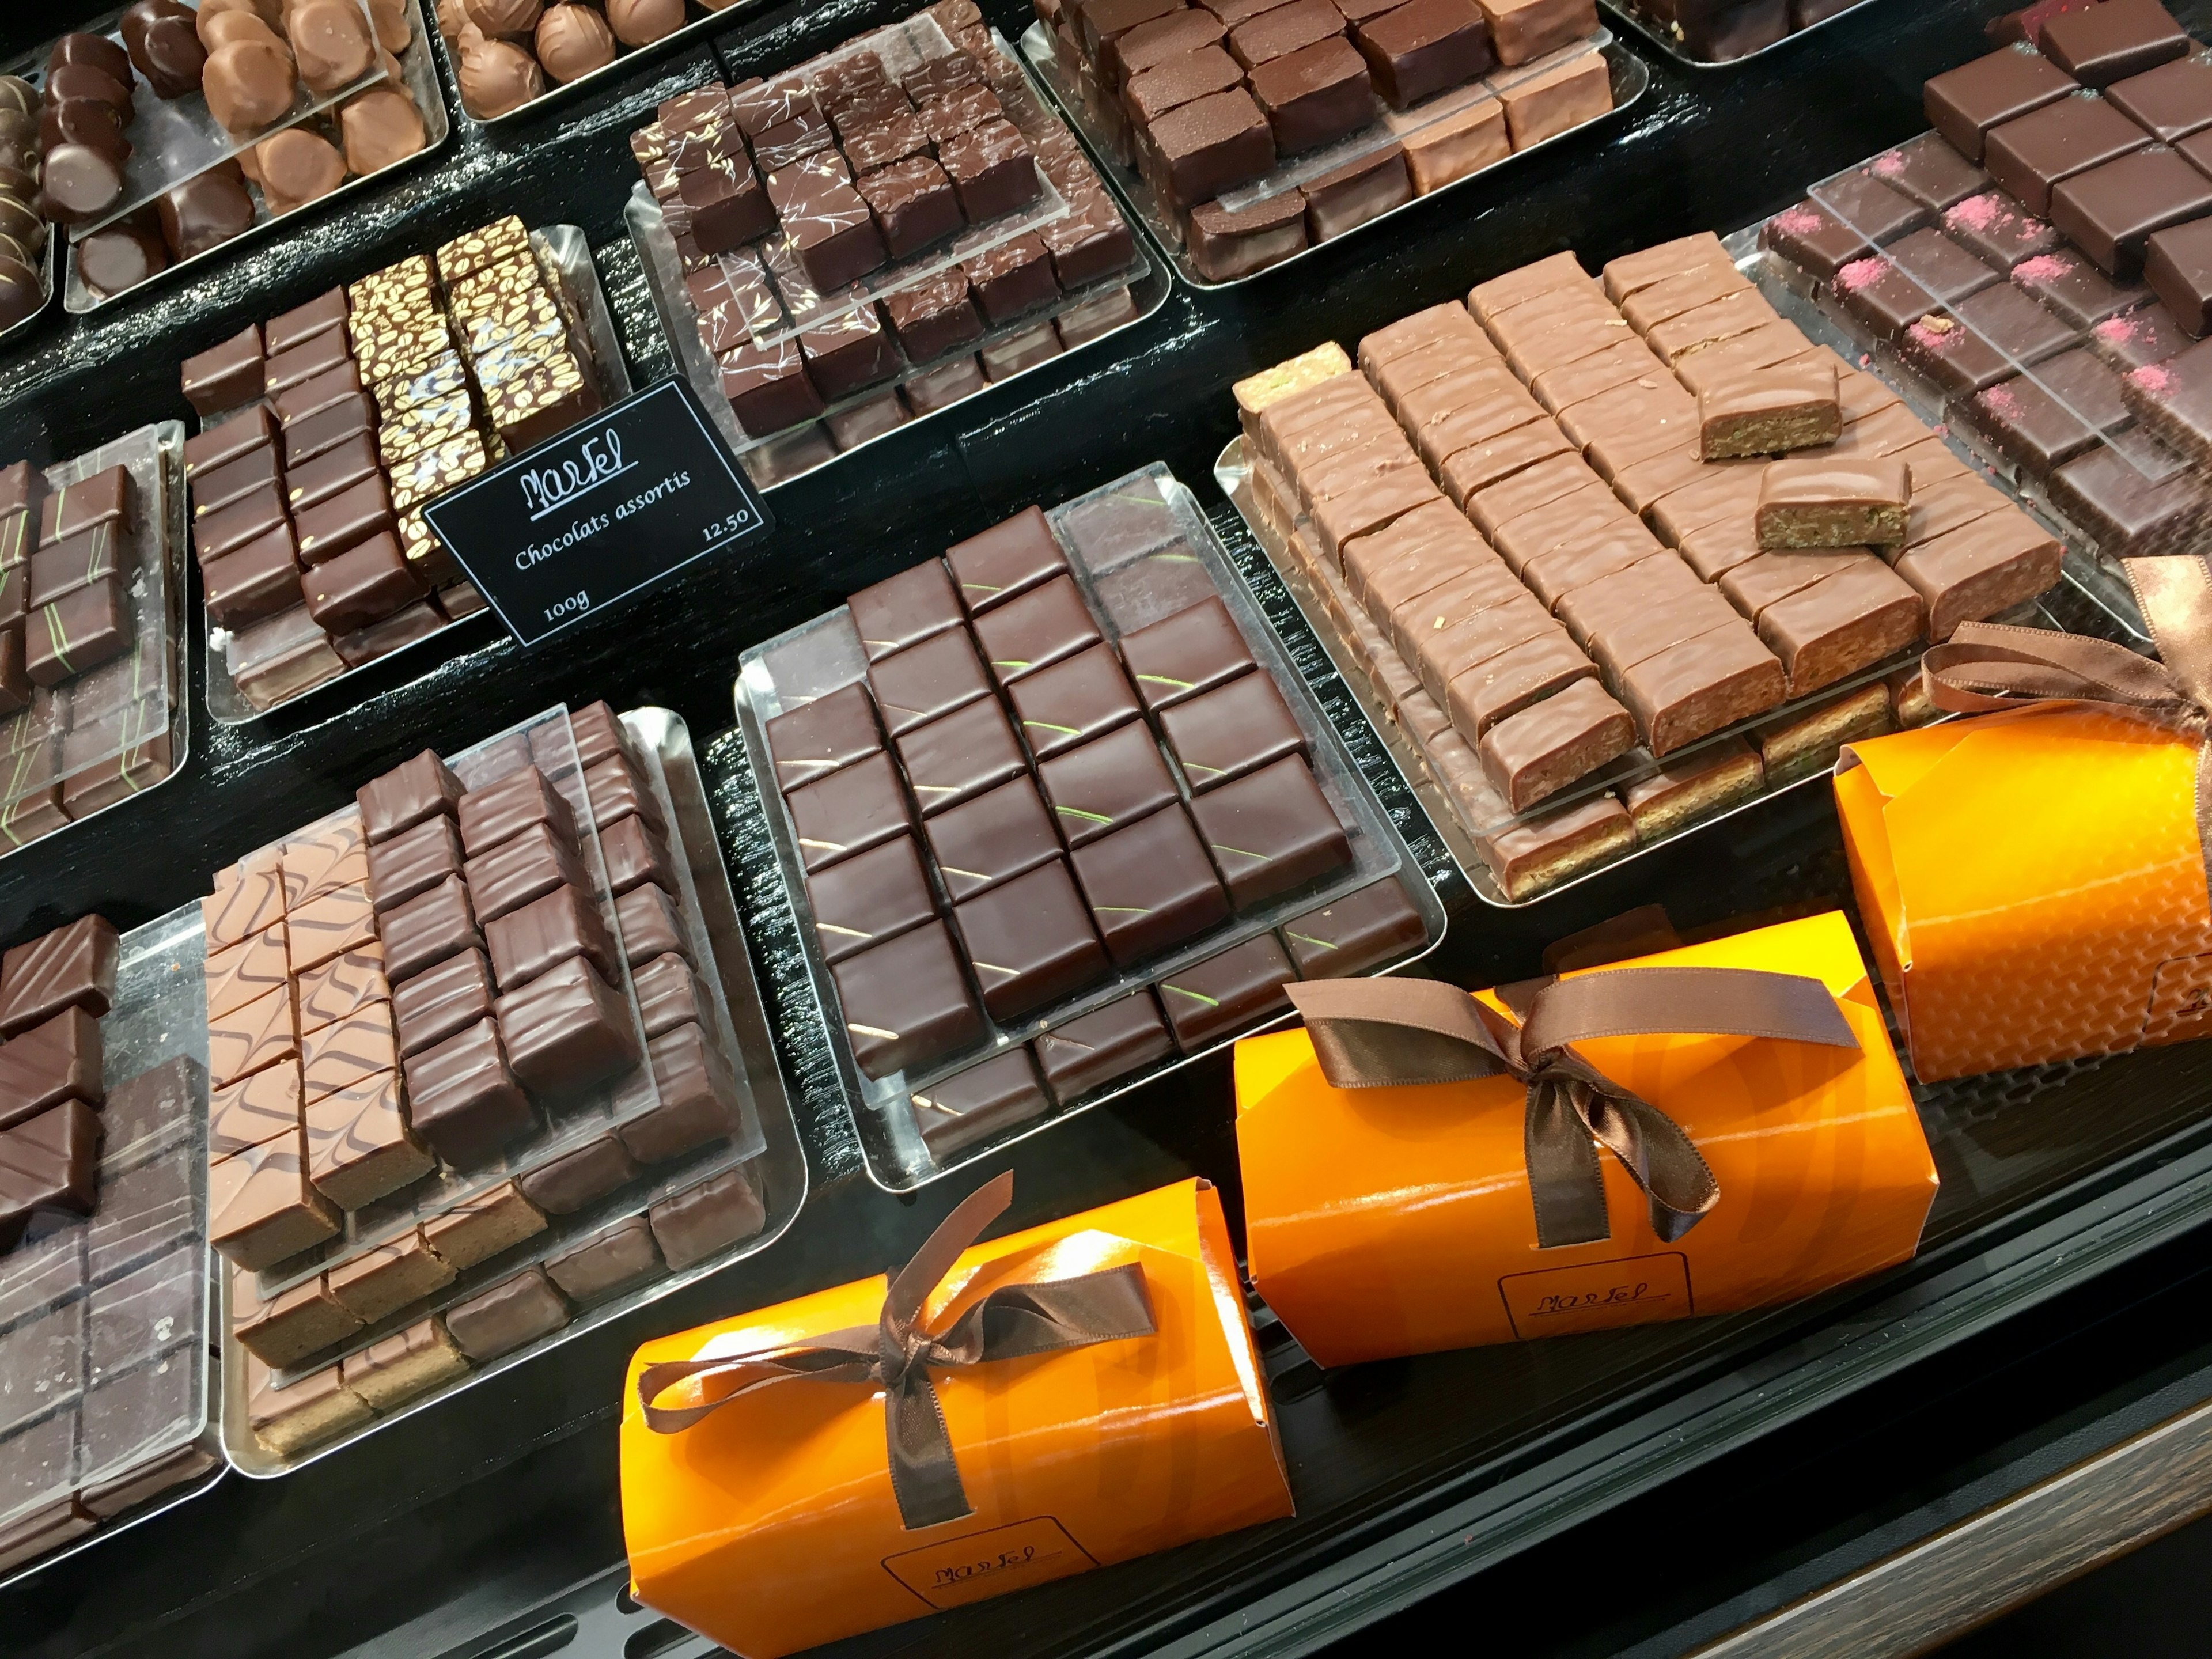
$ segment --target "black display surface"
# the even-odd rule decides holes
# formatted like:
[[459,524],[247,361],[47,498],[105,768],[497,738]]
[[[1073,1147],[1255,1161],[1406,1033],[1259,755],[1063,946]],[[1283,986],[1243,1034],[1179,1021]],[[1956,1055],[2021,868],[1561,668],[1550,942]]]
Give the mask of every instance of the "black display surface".
[[[1547,150],[1495,195],[1474,184],[1319,250],[1289,272],[1219,294],[1177,289],[1160,313],[1097,356],[1046,368],[773,494],[775,525],[526,651],[485,617],[442,635],[430,670],[414,654],[236,728],[195,724],[193,754],[147,813],[118,812],[0,864],[0,938],[13,939],[96,907],[127,928],[198,894],[219,865],[346,801],[360,781],[426,746],[458,747],[556,701],[665,704],[690,721],[720,799],[726,851],[765,976],[790,996],[790,928],[740,759],[705,742],[728,725],[737,653],[1032,501],[1054,502],[1160,459],[1212,504],[1211,461],[1237,428],[1228,382],[1330,337],[1342,341],[1563,246],[1588,264],[1694,229],[1730,230],[1796,200],[1805,185],[1921,130],[1920,82],[1983,49],[1982,23],[2000,8],[1882,0],[1732,75],[1653,64],[1654,91],[1622,126]],[[1911,1273],[1808,1305],[1712,1322],[1370,1366],[1330,1379],[1279,1362],[1277,1381],[1298,1519],[855,1641],[854,1653],[1300,1651],[1589,1518],[1725,1444],[1702,1406],[1735,1401],[1743,1435],[1789,1420],[1878,1425],[1894,1402],[1850,1403],[1853,1384],[2002,1318],[2045,1332],[2057,1252],[2076,1279],[2112,1269],[2212,1212],[2212,1151],[2195,1125],[2212,1059],[2183,1048],[2093,1069],[2024,1100],[1962,1092],[1929,1112],[1945,1189]],[[0,1592],[0,1650],[28,1658],[442,1653],[620,1559],[614,1427],[623,1361],[643,1338],[867,1273],[910,1252],[957,1194],[895,1199],[872,1187],[823,1081],[827,1054],[793,1039],[784,1054],[812,1156],[811,1206],[787,1237],[756,1259],[276,1482],[241,1480]],[[732,15],[718,48],[642,53],[617,84],[487,136],[459,120],[447,149],[384,190],[296,218],[289,234],[77,321],[57,313],[0,355],[0,456],[52,460],[184,408],[175,366],[240,327],[504,212],[587,230],[641,384],[667,370],[620,211],[636,175],[625,138],[659,100],[705,77],[759,74],[911,9],[882,0]],[[1656,898],[1686,927],[1826,906],[1848,892],[1832,809],[1817,789],[1790,795],[1523,911],[1459,906],[1434,973],[1490,984],[1535,972],[1544,943]],[[1225,1056],[1072,1121],[973,1171],[1017,1170],[1018,1226],[1197,1171],[1237,1200]],[[101,6],[70,1],[0,17],[0,45],[26,49]],[[1921,1333],[1926,1350],[1856,1341],[1895,1321]],[[2212,32],[2212,3],[2175,8],[2193,33]],[[1012,35],[1027,7],[994,0],[990,18]],[[191,696],[204,704],[204,659],[194,645]]]
[[672,379],[648,388],[428,505],[424,515],[518,641],[531,646],[665,580],[688,566],[769,532],[773,521],[686,384]]

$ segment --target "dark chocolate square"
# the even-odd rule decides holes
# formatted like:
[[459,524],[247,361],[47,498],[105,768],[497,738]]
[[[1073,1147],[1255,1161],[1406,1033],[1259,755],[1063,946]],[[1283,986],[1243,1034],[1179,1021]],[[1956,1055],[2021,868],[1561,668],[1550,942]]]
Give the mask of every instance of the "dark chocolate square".
[[1176,789],[1147,726],[1133,722],[1051,758],[1038,768],[1039,780],[1063,838],[1070,848],[1079,848],[1176,800]]
[[869,665],[870,683],[885,727],[894,738],[906,731],[989,695],[991,690],[966,629],[956,628],[928,637],[903,651],[875,658]]
[[769,720],[764,729],[773,760],[778,787],[787,791],[882,750],[883,739],[873,702],[865,685],[854,683]]
[[1059,856],[1062,845],[1032,781],[1018,777],[969,801],[926,819],[924,831],[945,887],[957,902],[974,896]]
[[1054,1095],[1064,1103],[1099,1088],[1174,1053],[1175,1047],[1150,991],[1143,990],[1041,1033],[1032,1046],[1039,1066]]
[[1348,865],[1352,855],[1344,830],[1302,758],[1287,758],[1209,792],[1194,801],[1191,811],[1237,908],[1243,909]]
[[1161,729],[1195,796],[1285,757],[1304,753],[1304,736],[1269,676],[1254,672],[1178,703],[1161,714]]
[[1100,640],[1099,629],[1071,577],[1060,576],[1048,581],[975,618],[975,635],[994,676],[1004,686],[1084,649]]
[[878,753],[810,784],[792,790],[786,798],[793,821],[794,835],[805,869],[811,872],[904,832],[911,827],[907,801],[887,755]]
[[1262,934],[1163,980],[1157,989],[1179,1046],[1187,1053],[1221,1037],[1241,1031],[1289,1007],[1289,1000],[1282,987],[1297,975],[1273,934]]
[[926,1064],[971,1043],[983,1033],[981,1017],[943,921],[933,921],[844,960],[833,969],[854,1061],[864,1074],[877,1079]]
[[2053,188],[2063,179],[2142,148],[2149,142],[2147,135],[2129,118],[2095,94],[2081,90],[1989,132],[1984,160],[1994,180],[2011,192],[2031,214],[2049,215]]
[[472,946],[407,978],[392,982],[392,998],[398,1047],[403,1058],[440,1042],[492,1013],[495,998],[489,965],[481,949]]
[[954,921],[983,994],[984,1005],[994,1018],[1007,1022],[1077,990],[1105,973],[1107,963],[1065,864],[1054,860],[955,906]]
[[910,791],[925,817],[962,803],[1007,780],[1024,775],[1028,764],[997,700],[986,696],[928,723],[902,731],[896,742]]
[[410,1122],[416,1133],[447,1163],[464,1169],[480,1164],[496,1156],[501,1146],[534,1127],[535,1118],[506,1060],[495,1021],[488,1018],[406,1059],[404,1063]]
[[867,657],[872,662],[961,624],[964,616],[943,562],[932,560],[853,594],[847,602]]
[[806,884],[824,959],[833,963],[933,918],[937,910],[912,837],[903,835],[810,875]]
[[1027,1048],[1016,1048],[912,1093],[910,1103],[916,1126],[933,1158],[939,1161],[1018,1125],[1042,1118],[1048,1107]]
[[584,1093],[629,1071],[641,1060],[636,1031],[623,1000],[583,957],[571,957],[495,1002],[501,1040],[515,1077],[535,1096],[556,1100]]
[[2079,83],[2028,46],[2009,46],[1929,79],[1923,88],[1923,107],[1932,126],[1971,162],[1984,161],[1984,137],[1991,129],[2035,111],[2069,94]]
[[1219,881],[1188,817],[1179,806],[1170,806],[1077,848],[1071,860],[1098,932],[1116,965],[1126,966],[1196,936],[1228,917],[1229,906]]
[[902,258],[957,231],[964,221],[952,183],[939,163],[927,155],[911,155],[860,176],[854,187],[873,214],[890,258]]
[[1139,716],[1139,704],[1110,648],[1100,644],[1014,683],[1009,691],[1022,735],[1035,758],[1042,762]]

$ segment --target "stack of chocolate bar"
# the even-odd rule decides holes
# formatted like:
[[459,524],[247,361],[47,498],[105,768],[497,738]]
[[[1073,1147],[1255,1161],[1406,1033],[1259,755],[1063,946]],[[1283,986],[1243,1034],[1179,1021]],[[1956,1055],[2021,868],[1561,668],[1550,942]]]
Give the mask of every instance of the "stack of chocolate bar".
[[[1611,83],[1605,59],[1593,49],[1525,74],[1485,75],[1528,65],[1587,39],[1598,27],[1592,0],[1034,0],[1060,63],[1114,155],[1141,173],[1208,280],[1228,280],[1262,268],[1612,108]],[[1363,134],[1318,175],[1267,185],[1279,163]]]
[[194,1061],[177,1058],[112,1090],[106,1102],[95,1213],[50,1228],[35,1226],[27,1243],[0,1261],[0,1570],[43,1553],[216,1467],[219,1458],[202,1439],[209,1413],[205,1352],[205,1247],[196,1228],[191,1128],[205,1085]]
[[594,410],[600,405],[588,343],[558,276],[543,264],[522,223],[512,216],[416,255],[254,326],[184,364],[184,391],[205,424],[186,447],[196,547],[210,619],[229,632],[224,662],[241,696],[264,709],[484,607],[429,528],[420,510],[427,502]]
[[216,1458],[198,1441],[207,1417],[204,1304],[205,1248],[196,1225],[196,1148],[189,1145],[206,1085],[196,1062],[174,1058],[112,1088],[104,1085],[100,1024],[117,994],[118,936],[102,918],[88,915],[0,957],[0,1571],[57,1547],[214,1466]]
[[[741,1174],[699,1200],[679,1194],[604,1228],[579,1213],[732,1133],[738,1121],[733,1073],[709,1030],[659,798],[612,712],[601,703],[517,736],[470,787],[428,751],[362,787],[356,807],[235,866],[208,902],[211,1111],[210,1237],[233,1265],[232,1328],[258,1366],[249,1376],[255,1429],[286,1455],[364,1421],[568,1321],[568,1313],[757,1231],[761,1208]],[[516,1144],[550,1123],[558,1133],[646,1060],[658,1095],[600,1135],[533,1158]],[[472,1270],[549,1229],[560,1228],[520,1279],[547,1294],[529,1295]],[[511,1180],[453,1183],[450,1200],[386,1201],[437,1170],[483,1171],[503,1162]],[[293,1260],[337,1234],[353,1216],[349,1239],[319,1272]],[[291,1375],[305,1361],[344,1346],[358,1350],[305,1377]],[[600,867],[614,896],[611,927],[597,896]],[[633,988],[643,1024],[644,1052],[626,994]]]
[[2185,547],[2212,515],[2212,498],[2188,463],[2212,453],[2212,431],[2196,411],[2212,398],[2212,353],[2191,346],[2212,322],[2212,67],[2156,0],[2107,0],[2028,17],[2035,34],[1928,81],[1923,102],[1935,131],[1816,189],[1764,228],[1763,243],[1869,337],[1893,343],[1901,359],[1951,399],[1961,422],[2035,483],[2048,500],[2112,555]]
[[175,666],[170,633],[167,556],[159,501],[143,500],[139,477],[153,486],[164,463],[151,428],[44,472],[23,461],[0,469],[0,848],[18,847],[147,788],[171,774]]
[[[1034,507],[849,600],[866,675],[768,720],[764,732],[805,879],[818,948],[834,978],[856,1066],[871,1079],[906,1073],[920,1137],[939,1160],[1164,1056],[1203,1047],[1287,1006],[1279,986],[1297,975],[1282,945],[1263,931],[1132,994],[950,1077],[920,1082],[952,1057],[1202,938],[1234,934],[1234,918],[1338,874],[1352,860],[1345,830],[1311,772],[1304,732],[1218,597],[1204,597],[1111,641],[1044,514]],[[1420,942],[1421,919],[1388,881],[1285,927],[1308,971],[1349,973]],[[779,653],[780,672],[800,677],[801,641]],[[1158,557],[1196,562],[1174,542]]]
[[[1330,344],[1238,385],[1256,512],[1294,554],[1510,895],[1522,897],[1832,757],[1839,742],[1887,727],[1893,695],[1881,682],[1758,725],[1743,738],[1704,739],[1875,668],[1919,639],[2020,605],[2057,580],[2058,544],[1977,477],[1892,394],[1781,319],[1707,234],[1616,259],[1597,283],[1565,253],[1476,286],[1468,301],[1431,307],[1363,339],[1358,368]],[[1867,483],[1853,471],[1876,461],[1911,501],[1861,544],[1834,544],[1832,515],[1815,531],[1762,532],[1759,504],[1771,465],[1780,483],[1813,462],[1769,463],[1765,454],[1784,448],[1822,458],[1831,491]],[[1631,781],[1559,812],[1523,816],[1571,785],[1613,769]]]
[[[1096,175],[979,22],[969,0],[944,0],[919,18],[865,35],[767,82],[706,85],[665,101],[630,144],[679,254],[689,307],[741,428],[756,440],[806,425],[807,437],[757,461],[783,477],[971,392],[1134,317],[1126,282],[1103,288],[1134,258],[1132,236]],[[1036,213],[1047,176],[1067,207],[1024,231],[1018,216]],[[1083,298],[1055,316],[1038,313],[1077,295]]]

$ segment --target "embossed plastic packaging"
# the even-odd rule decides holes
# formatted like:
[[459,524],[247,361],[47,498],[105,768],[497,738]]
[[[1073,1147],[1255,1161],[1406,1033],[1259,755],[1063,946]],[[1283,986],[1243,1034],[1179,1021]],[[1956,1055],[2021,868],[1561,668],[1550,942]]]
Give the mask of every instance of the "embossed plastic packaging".
[[[1003,1175],[963,1201],[905,1267],[648,1343],[634,1356],[625,1389],[620,1454],[623,1520],[635,1597],[750,1659],[779,1656],[1292,1513],[1273,1413],[1261,1382],[1218,1196],[1208,1182],[1190,1180],[981,1244],[970,1243],[1011,1201],[1012,1176]],[[888,1366],[883,1333],[911,1360]]]
[[2203,625],[2212,585],[2201,556],[2164,556],[2122,562],[2163,655],[2163,665],[2106,641],[1995,628],[1963,631],[1957,643],[1930,654],[1930,696],[1954,710],[1996,712],[1855,744],[1845,750],[1834,784],[1853,882],[1888,997],[1905,1031],[1912,1070],[1922,1082],[2129,1050],[2212,1036],[2212,906],[2207,900],[2203,724],[2208,682]]
[[[1465,995],[1443,985],[1400,980],[1292,987],[1307,1027],[1241,1041],[1234,1066],[1249,1270],[1259,1292],[1316,1361],[1329,1365],[1717,1313],[1798,1298],[1911,1259],[1937,1188],[1936,1170],[1846,917],[1832,912],[1562,977]],[[1455,1024],[1492,1048],[1438,1030]]]

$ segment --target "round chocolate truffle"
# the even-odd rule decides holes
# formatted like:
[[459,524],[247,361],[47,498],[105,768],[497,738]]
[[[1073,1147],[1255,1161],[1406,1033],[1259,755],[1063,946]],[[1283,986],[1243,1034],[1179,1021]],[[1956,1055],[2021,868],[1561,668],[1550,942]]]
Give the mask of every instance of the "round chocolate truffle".
[[613,33],[604,16],[588,5],[565,3],[550,6],[539,19],[535,35],[536,54],[548,77],[557,82],[571,82],[613,61],[617,49]]
[[211,52],[204,70],[203,88],[210,113],[226,131],[236,135],[258,131],[290,112],[297,92],[292,57],[279,45],[241,39]]
[[356,95],[342,107],[339,120],[345,163],[350,172],[360,176],[373,173],[419,152],[428,142],[427,129],[418,109],[405,94],[390,87],[380,87]]
[[49,73],[43,92],[43,102],[51,103],[77,98],[90,98],[106,105],[117,112],[119,121],[128,123],[134,111],[131,90],[104,70],[92,64],[79,63],[63,65]]
[[465,53],[459,77],[464,106],[478,119],[489,119],[520,108],[544,93],[544,81],[540,65],[526,50],[506,40],[490,40]]
[[380,44],[384,50],[395,54],[404,52],[411,38],[411,30],[404,0],[368,0],[372,25]]
[[606,0],[606,15],[615,37],[627,46],[638,46],[662,39],[681,26],[684,18],[684,0]]
[[282,36],[260,17],[248,9],[220,14],[201,25],[198,35],[210,55],[227,46],[242,42],[266,44],[290,55]]
[[58,37],[51,50],[47,62],[48,73],[68,64],[89,64],[105,71],[126,88],[135,84],[135,75],[126,52],[121,46],[100,35],[74,32]]
[[530,35],[538,21],[542,9],[541,0],[464,0],[464,9],[470,20],[489,38],[518,38]]
[[21,111],[36,111],[40,101],[39,92],[26,81],[15,76],[0,76],[0,109],[11,109]]
[[295,206],[329,193],[344,180],[347,170],[344,159],[332,143],[305,127],[293,127],[255,146],[264,191]]
[[179,0],[133,0],[121,18],[120,31],[133,66],[144,76],[157,96],[170,100],[199,90],[207,53],[197,33],[197,15]]
[[48,152],[63,144],[83,144],[112,158],[119,166],[127,161],[132,150],[112,106],[93,98],[75,98],[48,101],[40,115],[40,143]]
[[140,224],[134,216],[90,234],[77,243],[75,249],[78,276],[87,287],[103,297],[110,297],[134,286],[167,267],[170,259],[157,230]]
[[0,329],[9,328],[35,314],[46,302],[46,295],[37,271],[30,265],[0,258]]
[[367,18],[357,0],[301,0],[288,14],[287,27],[300,77],[315,92],[327,94],[343,88],[367,73],[374,62],[376,46]]
[[158,203],[158,216],[163,240],[173,258],[187,259],[243,233],[253,224],[256,208],[236,170],[222,167],[193,178],[164,195]]
[[45,222],[33,208],[35,194],[25,198],[0,193],[0,232],[24,247],[33,259],[43,251],[46,237]]
[[473,27],[467,16],[462,0],[437,0],[435,9],[438,29],[449,46],[456,45],[464,26]]
[[61,224],[77,224],[96,218],[112,209],[124,191],[122,171],[116,161],[95,149],[78,144],[66,144],[46,152],[40,205],[46,217]]

